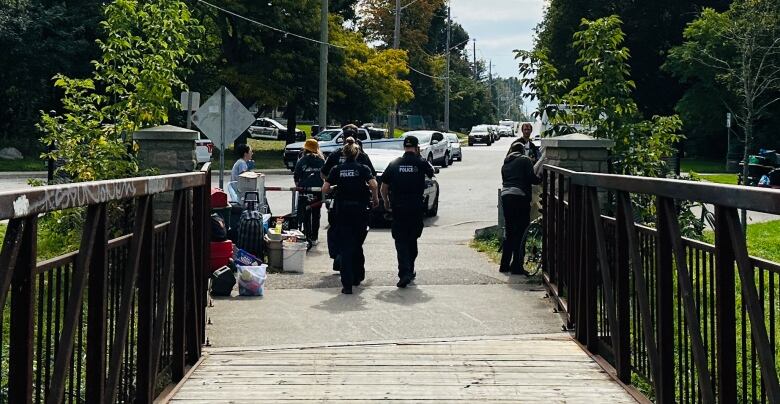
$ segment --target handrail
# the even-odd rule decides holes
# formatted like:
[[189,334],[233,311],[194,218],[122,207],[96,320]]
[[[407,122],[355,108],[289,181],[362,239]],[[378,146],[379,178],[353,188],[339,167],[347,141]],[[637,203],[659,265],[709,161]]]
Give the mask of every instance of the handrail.
[[[779,362],[775,354],[780,334],[776,321],[780,316],[780,264],[750,255],[738,216],[738,209],[780,214],[780,190],[733,186],[680,180],[582,172],[546,165],[543,182],[543,262],[545,286],[580,342],[593,354],[601,356],[610,364],[621,381],[630,385],[637,377],[653,389],[651,393],[659,403],[716,402],[759,401],[780,402]],[[679,200],[714,204],[714,245],[682,237]],[[647,226],[634,222],[633,195],[639,195],[655,205],[655,224]]]
[[609,174],[577,172],[545,164],[544,169],[569,177],[574,184],[592,187],[604,188],[616,191],[645,194],[651,194],[663,197],[707,203],[736,208],[768,213],[780,214],[780,190],[776,189],[760,188],[672,179]]
[[182,190],[205,185],[206,177],[203,172],[187,173],[142,177],[66,184],[37,187],[29,190],[0,192],[0,220],[28,217],[46,212],[122,200],[172,191]]

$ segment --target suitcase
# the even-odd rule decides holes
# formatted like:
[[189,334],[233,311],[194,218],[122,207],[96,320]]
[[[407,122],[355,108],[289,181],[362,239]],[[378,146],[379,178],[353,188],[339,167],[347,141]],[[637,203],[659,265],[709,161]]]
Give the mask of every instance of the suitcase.
[[211,278],[212,279],[211,292],[212,296],[230,296],[233,289],[236,283],[236,279],[232,269],[227,266],[223,266],[212,273]]
[[263,240],[264,230],[262,213],[258,210],[259,206],[259,193],[255,192],[247,192],[244,200],[245,208],[240,217],[236,237],[236,243],[238,247],[257,257],[263,257]]

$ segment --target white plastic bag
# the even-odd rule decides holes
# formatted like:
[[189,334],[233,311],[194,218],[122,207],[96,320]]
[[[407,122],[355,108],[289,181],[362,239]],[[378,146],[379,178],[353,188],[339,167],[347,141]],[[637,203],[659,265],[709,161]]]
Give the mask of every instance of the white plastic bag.
[[264,296],[264,285],[267,274],[267,265],[264,264],[259,266],[237,266],[239,291],[239,296]]

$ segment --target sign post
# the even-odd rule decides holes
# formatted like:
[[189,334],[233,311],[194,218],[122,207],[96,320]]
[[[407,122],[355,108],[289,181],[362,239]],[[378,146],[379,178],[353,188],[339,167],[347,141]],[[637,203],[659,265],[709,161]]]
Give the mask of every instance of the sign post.
[[220,188],[224,188],[225,152],[226,145],[232,142],[237,138],[254,122],[255,118],[226,87],[223,86],[214,94],[192,115],[192,122],[201,129],[206,136],[220,147],[220,167],[219,184]]

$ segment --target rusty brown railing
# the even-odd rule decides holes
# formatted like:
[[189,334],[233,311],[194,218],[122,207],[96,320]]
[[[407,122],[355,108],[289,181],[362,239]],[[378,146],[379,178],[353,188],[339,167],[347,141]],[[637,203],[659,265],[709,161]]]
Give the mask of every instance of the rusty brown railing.
[[[204,341],[206,292],[205,268],[208,264],[208,229],[210,173],[208,164],[199,172],[41,187],[23,191],[0,193],[0,220],[9,219],[0,255],[0,338],[3,348],[0,352],[0,403],[129,403],[150,403],[164,387],[181,379],[187,366],[197,362]],[[36,250],[39,215],[70,208],[86,208],[86,217],[78,250],[40,263]],[[132,208],[133,233],[108,240],[107,209],[117,200]],[[153,220],[155,194],[173,192],[170,221],[155,226]]]
[[[780,402],[778,367],[780,360],[780,331],[776,324],[780,310],[780,265],[750,256],[738,214],[739,208],[780,215],[780,191],[675,180],[576,172],[545,165],[543,201],[544,241],[543,268],[546,287],[578,339],[591,353],[602,356],[622,382],[633,385],[659,403],[742,403]],[[682,237],[678,215],[681,201],[692,201],[715,205],[714,245]],[[632,196],[654,197],[657,218],[654,228],[635,223]]]

